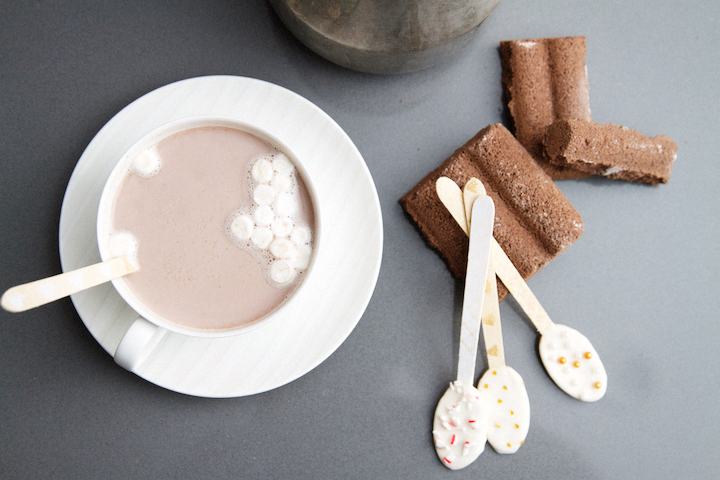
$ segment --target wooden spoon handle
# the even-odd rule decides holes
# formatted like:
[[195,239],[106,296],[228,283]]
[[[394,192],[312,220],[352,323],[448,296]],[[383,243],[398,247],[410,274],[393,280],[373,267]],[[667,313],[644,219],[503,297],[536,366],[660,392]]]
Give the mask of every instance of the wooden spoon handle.
[[[498,369],[505,366],[504,347],[502,336],[496,276],[492,261],[492,252],[488,271],[488,275],[484,291],[484,301],[482,311],[482,329],[489,369]],[[477,198],[486,194],[484,187],[478,179],[472,177],[463,188],[463,201],[467,225],[472,225],[472,206]]]
[[[554,324],[502,248],[493,237],[491,248],[492,263],[496,273],[541,334]],[[436,190],[441,201],[465,233],[469,233],[464,207],[463,192],[455,182],[447,177],[440,177],[436,183]],[[476,183],[474,188],[480,189],[485,194],[484,188],[479,180],[475,179]]]
[[458,364],[458,380],[464,385],[473,385],[475,381],[474,375],[481,324],[481,317],[484,301],[484,293],[487,280],[494,215],[494,203],[489,197],[484,197],[474,202],[472,213],[473,219],[473,224],[471,229],[467,271],[464,291]]
[[2,296],[0,303],[3,308],[10,312],[22,312],[51,302],[89,288],[128,274],[137,270],[137,266],[132,263],[128,257],[119,257],[114,259],[72,271],[10,288]]

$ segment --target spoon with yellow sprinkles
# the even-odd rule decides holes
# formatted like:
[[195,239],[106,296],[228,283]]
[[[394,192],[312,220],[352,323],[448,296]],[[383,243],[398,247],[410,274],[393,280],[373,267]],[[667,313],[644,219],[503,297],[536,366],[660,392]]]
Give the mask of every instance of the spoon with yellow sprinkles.
[[[491,248],[491,261],[497,275],[513,296],[541,335],[539,346],[539,353],[545,369],[556,385],[569,395],[582,401],[591,402],[596,401],[603,397],[607,388],[607,374],[602,362],[589,340],[579,332],[567,326],[554,323],[530,289],[498,242],[493,238]],[[436,190],[441,201],[466,234],[468,226],[464,207],[463,192],[457,184],[448,177],[440,177],[436,184]],[[484,193],[484,188],[478,179],[470,179],[476,190]]]

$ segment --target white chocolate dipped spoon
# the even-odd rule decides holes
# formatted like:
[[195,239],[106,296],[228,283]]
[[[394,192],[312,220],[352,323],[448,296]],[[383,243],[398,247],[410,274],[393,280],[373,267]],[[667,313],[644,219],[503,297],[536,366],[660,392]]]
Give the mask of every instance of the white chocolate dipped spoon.
[[[478,389],[488,405],[489,411],[487,440],[496,452],[503,454],[511,454],[516,452],[524,442],[528,432],[530,423],[530,403],[523,379],[515,370],[506,365],[505,361],[497,287],[497,282],[492,257],[485,289],[485,299],[482,312],[482,329],[488,364],[488,369],[478,382]],[[463,201],[468,222],[470,222],[471,209],[474,202],[481,194],[475,183],[475,179],[471,179],[465,187],[463,193]]]
[[464,468],[475,460],[484,450],[487,438],[488,408],[479,392],[474,386],[475,367],[485,287],[488,271],[494,214],[494,204],[488,196],[476,200],[473,210],[473,220],[470,235],[470,243],[461,322],[457,380],[453,382],[440,400],[436,409],[433,425],[433,436],[438,457],[447,468],[454,470]]
[[136,263],[129,256],[123,256],[90,266],[10,288],[2,296],[0,303],[2,308],[10,312],[22,312],[54,301],[95,286],[129,274],[138,270]]
[[[607,388],[607,373],[597,353],[587,338],[576,330],[553,322],[497,241],[493,237],[491,251],[492,262],[496,273],[521,307],[541,335],[539,346],[540,357],[547,372],[556,385],[569,395],[577,399],[588,402],[596,401],[603,397]],[[463,205],[463,192],[455,182],[446,177],[440,177],[436,183],[436,190],[441,201],[462,229],[467,233],[467,225]],[[478,187],[484,189],[481,182],[476,179]]]

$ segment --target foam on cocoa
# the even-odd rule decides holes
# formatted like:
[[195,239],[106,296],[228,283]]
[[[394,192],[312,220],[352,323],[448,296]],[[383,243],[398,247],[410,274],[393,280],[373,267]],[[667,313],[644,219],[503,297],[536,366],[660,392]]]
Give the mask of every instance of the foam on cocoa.
[[245,179],[249,185],[250,198],[245,199],[244,205],[230,215],[226,225],[226,232],[233,243],[251,252],[264,266],[268,283],[278,287],[285,287],[294,283],[298,278],[298,274],[308,267],[312,253],[312,237],[309,226],[302,221],[297,214],[301,204],[298,180],[295,167],[286,155],[277,151],[274,155],[262,154],[250,161]]

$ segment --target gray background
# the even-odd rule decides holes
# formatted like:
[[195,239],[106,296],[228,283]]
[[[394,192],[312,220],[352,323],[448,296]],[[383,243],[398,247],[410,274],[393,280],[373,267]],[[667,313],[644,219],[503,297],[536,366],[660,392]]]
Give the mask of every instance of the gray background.
[[[289,385],[252,397],[220,400],[189,397],[162,389],[119,368],[88,333],[68,299],[23,314],[0,313],[0,477],[7,478],[495,478],[712,478],[720,469],[717,433],[720,401],[720,279],[718,176],[720,144],[720,2],[601,2],[504,0],[483,26],[469,49],[444,66],[404,76],[375,76],[346,70],[317,57],[289,34],[265,1],[0,1],[0,290],[60,272],[57,231],[63,193],[76,162],[97,131],[124,106],[151,90],[180,79],[213,74],[249,76],[281,85],[309,99],[332,116],[357,144],[375,180],[383,210],[384,248],[382,268],[370,306],[347,341],[321,366]],[[455,373],[461,290],[436,253],[426,246],[396,201],[484,125],[505,121],[497,47],[500,40],[586,34],[591,106],[595,121],[626,125],[648,135],[669,134],[680,148],[670,184],[655,187],[598,179],[559,182],[560,187],[585,220],[584,237],[529,282],[551,317],[584,333],[599,351],[609,373],[609,390],[600,402],[586,405],[563,394],[546,376],[535,351],[537,334],[512,299],[501,304],[507,361],[525,378],[533,417],[526,443],[515,455],[498,455],[490,448],[466,470],[450,473],[436,459],[430,434],[434,406]]]

